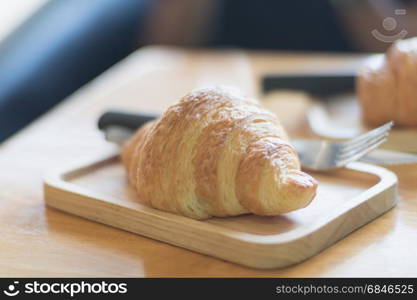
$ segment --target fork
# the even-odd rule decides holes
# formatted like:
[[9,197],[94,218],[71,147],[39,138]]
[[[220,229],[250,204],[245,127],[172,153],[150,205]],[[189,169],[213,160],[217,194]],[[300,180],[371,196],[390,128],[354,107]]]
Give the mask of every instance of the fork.
[[[386,141],[389,131],[394,123],[390,122],[350,140],[338,142],[319,140],[296,139],[291,141],[299,156],[302,167],[306,169],[315,170],[330,170],[340,168],[351,162],[358,160],[369,152],[373,150]],[[138,114],[114,111],[110,111],[103,114],[100,118],[98,124],[99,129],[104,131],[107,140],[118,144],[123,144],[125,140],[129,138],[135,130],[148,121],[156,118],[159,116],[147,114]]]
[[316,139],[296,139],[291,141],[299,156],[301,164],[303,168],[317,171],[337,169],[343,167],[349,163],[358,160],[379,146],[386,141],[390,130],[393,125],[393,122],[389,122],[381,126],[365,133],[359,136],[346,141],[340,141],[336,142]]

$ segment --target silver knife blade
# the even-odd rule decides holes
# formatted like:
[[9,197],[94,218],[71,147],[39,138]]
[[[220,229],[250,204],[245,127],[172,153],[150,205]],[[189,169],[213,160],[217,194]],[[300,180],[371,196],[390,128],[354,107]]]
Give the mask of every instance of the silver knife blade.
[[122,146],[126,140],[127,141],[134,133],[135,132],[129,129],[129,128],[118,126],[109,126],[103,129],[103,130],[105,137],[106,140],[113,143],[117,144],[120,146]]
[[417,155],[415,154],[408,153],[396,151],[378,149],[369,153],[365,156],[360,159],[360,161],[373,164],[382,165],[393,165],[412,164],[417,163]]

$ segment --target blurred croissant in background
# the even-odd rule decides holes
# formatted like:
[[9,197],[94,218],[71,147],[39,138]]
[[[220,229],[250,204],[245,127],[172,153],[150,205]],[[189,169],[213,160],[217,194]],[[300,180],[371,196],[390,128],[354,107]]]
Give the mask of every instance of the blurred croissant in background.
[[363,119],[366,124],[373,126],[378,126],[392,120],[396,125],[407,126],[417,126],[417,37],[410,39],[397,41],[391,47],[384,56],[377,56],[370,59],[359,71],[357,82],[357,91],[361,106]]
[[301,171],[298,157],[293,147],[289,144],[287,136],[276,116],[260,106],[257,101],[245,97],[233,90],[222,88],[208,88],[192,92],[183,97],[180,102],[170,107],[159,120],[148,123],[141,127],[125,146],[122,152],[122,159],[128,173],[128,178],[140,198],[154,208],[179,214],[196,219],[204,219],[214,216],[224,217],[250,213],[268,216],[277,215],[305,207],[311,202],[316,193],[317,183],[311,176]]

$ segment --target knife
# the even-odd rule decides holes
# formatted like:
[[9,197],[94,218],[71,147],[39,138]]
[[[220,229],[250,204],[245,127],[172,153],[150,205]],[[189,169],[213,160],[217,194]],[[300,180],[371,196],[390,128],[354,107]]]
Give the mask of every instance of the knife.
[[104,131],[105,139],[108,141],[121,145],[132,136],[135,131],[140,127],[147,122],[158,118],[159,116],[155,114],[143,113],[134,113],[115,110],[111,110],[102,114],[98,121],[98,127],[103,133]]
[[271,74],[265,75],[262,79],[261,86],[264,93],[274,90],[295,90],[302,91],[312,96],[322,100],[331,99],[332,96],[352,92],[355,90],[356,72],[338,72],[330,73],[331,72],[323,73],[325,72],[315,73],[311,73],[275,74]]
[[[122,146],[124,142],[129,139],[138,128],[147,122],[158,118],[159,116],[155,114],[141,113],[135,113],[120,111],[109,111],[100,116],[98,123],[98,128],[103,132],[107,141],[115,143]],[[417,163],[417,155],[407,153],[377,149],[369,153],[360,159],[360,161],[380,165],[396,165]]]
[[403,152],[387,150],[383,149],[377,149],[367,154],[367,155],[360,159],[360,161],[372,164],[383,165],[395,165],[412,164],[417,163],[417,155]]

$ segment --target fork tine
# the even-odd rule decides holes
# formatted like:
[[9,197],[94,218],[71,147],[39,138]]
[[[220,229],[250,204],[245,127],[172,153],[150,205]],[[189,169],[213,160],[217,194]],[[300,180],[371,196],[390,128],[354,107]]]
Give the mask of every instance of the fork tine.
[[353,139],[349,141],[345,142],[344,149],[343,151],[346,151],[364,142],[368,141],[368,139],[380,136],[389,131],[393,125],[392,121],[372,130]]
[[356,152],[350,156],[336,162],[336,165],[339,166],[343,166],[350,162],[358,160],[365,155],[371,151],[375,149],[388,140],[387,139],[385,136],[384,138],[379,140],[368,147],[361,149],[361,151]]
[[339,151],[338,157],[342,159],[343,158],[348,157],[372,145],[382,139],[386,138],[389,134],[388,132],[384,132],[378,136],[372,137],[354,146],[348,147],[342,147]]

